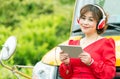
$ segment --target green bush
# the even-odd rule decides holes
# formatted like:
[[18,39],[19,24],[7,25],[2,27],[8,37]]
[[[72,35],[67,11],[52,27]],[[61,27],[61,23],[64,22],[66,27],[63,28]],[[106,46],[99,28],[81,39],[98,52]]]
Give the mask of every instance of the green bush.
[[[2,0],[4,1],[0,1],[2,3],[0,6],[0,15],[1,13],[0,20],[0,30],[1,28],[0,35],[0,43],[1,47],[0,48],[2,48],[2,45],[8,37],[12,35],[16,36],[17,40],[17,45],[16,50],[14,54],[8,61],[5,61],[3,62],[10,66],[18,64],[19,65],[35,65],[36,63],[36,62],[40,61],[44,54],[45,54],[51,49],[60,43],[64,41],[69,38],[70,34],[69,35],[72,18],[73,6],[74,1],[70,2],[72,1],[65,0],[65,2],[62,0],[63,1],[57,0],[59,1],[53,0],[29,0],[8,0],[10,1]],[[0,79],[14,79],[14,75],[11,76],[10,72],[9,72],[0,77]],[[31,75],[32,72],[28,70],[20,69],[22,71],[30,75]],[[2,72],[8,72],[5,70],[0,66],[0,74],[2,74]],[[10,78],[8,78],[9,76],[10,74]]]

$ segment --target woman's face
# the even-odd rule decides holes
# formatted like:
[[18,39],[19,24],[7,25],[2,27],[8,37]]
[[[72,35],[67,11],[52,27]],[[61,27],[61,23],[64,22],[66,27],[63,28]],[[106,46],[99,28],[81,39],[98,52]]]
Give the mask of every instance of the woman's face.
[[80,27],[83,33],[88,34],[90,34],[97,33],[96,28],[97,22],[93,17],[92,12],[88,11],[90,12],[86,12],[83,16],[80,17]]

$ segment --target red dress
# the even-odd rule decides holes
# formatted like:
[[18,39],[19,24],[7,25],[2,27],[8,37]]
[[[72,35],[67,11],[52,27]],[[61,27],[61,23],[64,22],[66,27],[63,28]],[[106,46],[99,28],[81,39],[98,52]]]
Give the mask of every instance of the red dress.
[[[115,75],[116,70],[115,63],[116,59],[115,54],[115,44],[113,39],[109,38],[110,39],[104,38],[102,38],[95,42],[84,48],[83,50],[89,53],[94,60],[94,62],[89,66],[88,66],[81,62],[82,61],[78,58],[70,58],[70,63],[69,65],[65,65],[64,63],[61,64],[59,68],[60,75],[62,78],[63,79],[113,79],[113,78]],[[69,45],[79,45],[79,41],[81,40],[70,40],[69,43]]]

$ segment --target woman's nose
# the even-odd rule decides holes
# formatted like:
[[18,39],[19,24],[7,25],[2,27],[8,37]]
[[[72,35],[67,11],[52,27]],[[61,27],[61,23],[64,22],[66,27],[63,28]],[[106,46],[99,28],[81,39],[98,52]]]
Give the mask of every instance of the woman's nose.
[[88,20],[86,18],[83,22],[83,24],[88,24]]

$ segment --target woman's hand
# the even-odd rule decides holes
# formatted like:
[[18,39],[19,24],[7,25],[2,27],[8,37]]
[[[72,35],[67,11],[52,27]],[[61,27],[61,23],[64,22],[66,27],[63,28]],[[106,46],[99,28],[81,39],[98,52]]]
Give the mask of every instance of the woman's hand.
[[91,64],[92,59],[89,53],[88,53],[84,51],[84,52],[79,55],[79,57],[84,64],[89,65]]
[[70,60],[69,55],[63,51],[61,51],[60,54],[60,59],[63,63],[67,65],[68,63],[69,65]]

